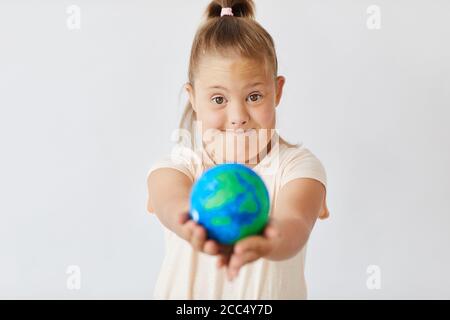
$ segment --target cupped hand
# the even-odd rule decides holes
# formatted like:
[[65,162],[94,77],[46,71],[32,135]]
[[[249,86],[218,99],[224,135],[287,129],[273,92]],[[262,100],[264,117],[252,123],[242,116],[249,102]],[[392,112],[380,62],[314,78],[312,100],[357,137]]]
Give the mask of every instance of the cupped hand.
[[189,217],[189,213],[186,212],[181,214],[178,221],[181,225],[181,236],[184,240],[188,241],[195,250],[211,255],[217,255],[225,257],[231,253],[233,249],[232,246],[223,245],[212,239],[207,239],[207,232],[205,228],[193,220]]

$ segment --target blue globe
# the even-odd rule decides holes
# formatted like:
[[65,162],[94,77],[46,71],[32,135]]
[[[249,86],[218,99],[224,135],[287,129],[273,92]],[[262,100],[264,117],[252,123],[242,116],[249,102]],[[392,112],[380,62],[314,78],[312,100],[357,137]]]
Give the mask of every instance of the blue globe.
[[190,217],[205,228],[209,239],[213,239],[224,245],[232,245],[241,239],[250,235],[261,234],[268,221],[269,217],[270,201],[269,194],[264,182],[258,174],[250,168],[241,164],[221,164],[207,170],[193,185],[190,197]]

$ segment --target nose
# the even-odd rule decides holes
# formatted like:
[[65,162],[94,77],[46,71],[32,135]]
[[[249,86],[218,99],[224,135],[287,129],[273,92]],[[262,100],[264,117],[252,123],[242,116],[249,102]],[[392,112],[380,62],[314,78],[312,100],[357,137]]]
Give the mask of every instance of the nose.
[[230,110],[230,123],[233,129],[238,129],[244,127],[249,121],[249,116],[245,109],[245,108],[246,107],[238,106]]
[[231,122],[232,126],[235,127],[239,128],[240,127],[245,125],[248,121],[249,120],[234,120],[232,121]]

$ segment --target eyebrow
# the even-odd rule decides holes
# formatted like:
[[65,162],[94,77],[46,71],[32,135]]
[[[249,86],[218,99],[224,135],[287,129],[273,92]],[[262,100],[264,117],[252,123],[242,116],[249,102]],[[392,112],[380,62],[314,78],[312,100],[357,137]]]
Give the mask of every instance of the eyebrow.
[[[228,89],[222,86],[216,85],[215,86],[211,86],[207,89],[221,89],[227,91]],[[255,86],[265,84],[262,82],[255,82],[257,83],[253,83],[246,86],[243,88],[253,87]]]

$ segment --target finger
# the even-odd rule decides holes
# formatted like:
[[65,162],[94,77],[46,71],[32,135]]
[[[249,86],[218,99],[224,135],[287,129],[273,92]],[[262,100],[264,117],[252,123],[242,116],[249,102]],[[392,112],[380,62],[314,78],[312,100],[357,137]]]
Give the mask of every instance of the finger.
[[182,224],[183,224],[190,219],[189,214],[188,212],[183,212],[183,213],[179,215],[178,220],[179,223]]
[[204,228],[200,226],[196,226],[193,233],[191,240],[191,243],[194,248],[199,251],[202,249],[206,240],[206,231]]
[[203,251],[208,254],[213,255],[217,255],[219,252],[219,246],[217,242],[211,239],[208,240],[204,242]]
[[227,267],[229,263],[231,256],[232,255],[226,254],[220,254],[218,258],[217,265],[217,266],[219,269],[223,267]]
[[236,278],[239,274],[241,268],[245,265],[251,263],[255,261],[261,257],[257,252],[253,251],[247,251],[240,255],[233,255],[230,261],[228,271],[227,269],[228,277],[231,281],[232,280]]
[[223,255],[219,255],[217,261],[217,268],[219,268],[219,269],[223,267],[225,263],[224,261],[224,257]]
[[227,277],[229,281],[231,281],[236,278],[239,274],[240,268],[248,262],[249,263],[259,258],[259,256],[256,252],[252,251],[250,251],[240,255],[234,254],[233,254],[230,259],[227,270]]
[[252,251],[247,251],[243,253],[238,255],[237,254],[233,254],[230,261],[229,265],[229,269],[230,273],[233,278],[237,276],[239,272],[240,268],[247,264],[251,263],[255,261],[261,257],[258,252]]
[[228,267],[231,256],[232,255],[226,254],[222,255],[221,256],[221,267]]
[[251,236],[242,240],[237,243],[234,249],[234,253],[239,254],[241,254],[246,251],[255,251],[262,255],[265,253],[267,245],[267,241],[268,240],[263,237],[259,236]]
[[196,224],[193,220],[190,220],[183,225],[181,229],[182,231],[183,236],[186,241],[191,242]]

